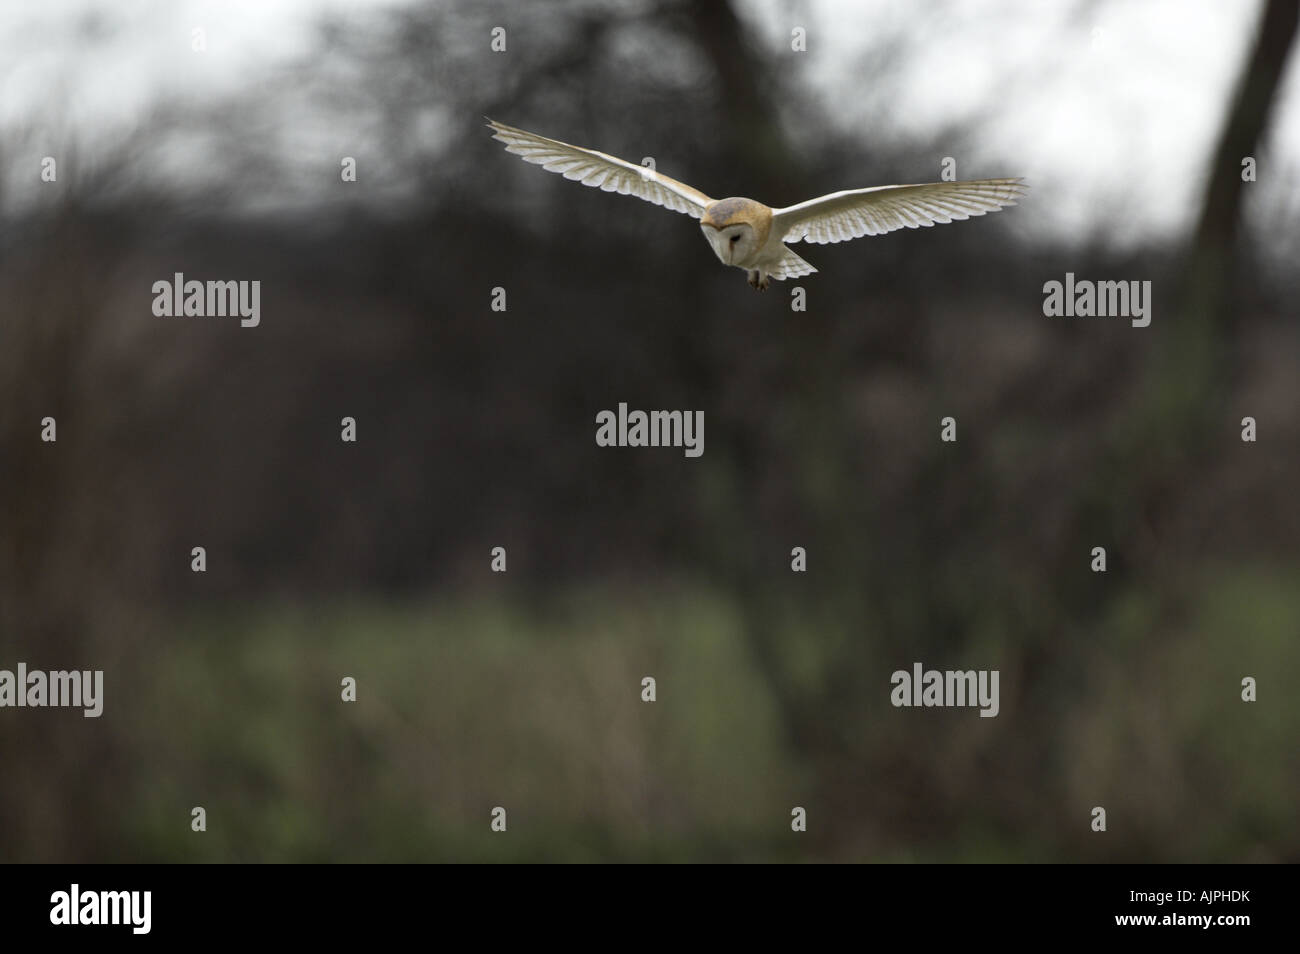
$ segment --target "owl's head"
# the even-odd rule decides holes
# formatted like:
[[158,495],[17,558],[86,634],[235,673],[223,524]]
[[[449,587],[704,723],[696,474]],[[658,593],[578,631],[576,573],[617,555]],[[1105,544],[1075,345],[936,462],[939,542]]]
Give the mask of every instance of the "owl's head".
[[770,223],[771,213],[767,207],[752,200],[741,198],[728,198],[713,203],[705,211],[701,219],[701,230],[723,264],[738,265],[749,261],[760,249],[766,235],[759,235],[756,226],[763,227],[763,232]]
[[701,224],[702,231],[720,260],[725,264],[732,265],[745,261],[757,250],[753,229],[748,223],[736,223],[720,229],[708,224]]

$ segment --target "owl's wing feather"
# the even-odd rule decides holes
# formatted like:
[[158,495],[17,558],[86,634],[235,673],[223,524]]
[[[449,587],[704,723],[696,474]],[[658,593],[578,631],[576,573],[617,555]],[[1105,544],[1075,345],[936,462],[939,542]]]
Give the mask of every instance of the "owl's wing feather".
[[793,251],[787,248],[784,255],[770,270],[771,277],[778,280],[784,280],[788,278],[796,278],[818,272],[816,268]]
[[506,144],[506,151],[518,155],[527,162],[541,165],[546,170],[562,174],[565,178],[609,192],[635,196],[644,200],[701,219],[705,209],[713,200],[701,192],[647,167],[640,166],[601,152],[572,145],[489,120],[487,125],[494,130],[494,138]]
[[805,241],[823,244],[882,234],[901,228],[925,227],[981,215],[1012,205],[1029,190],[1020,177],[968,181],[886,186],[837,192],[782,209],[773,209],[772,230],[787,242]]

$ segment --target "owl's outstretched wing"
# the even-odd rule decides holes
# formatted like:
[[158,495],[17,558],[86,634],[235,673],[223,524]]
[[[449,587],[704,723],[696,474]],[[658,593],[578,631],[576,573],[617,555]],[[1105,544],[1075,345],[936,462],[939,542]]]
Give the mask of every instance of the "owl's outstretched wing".
[[644,200],[701,219],[705,209],[713,200],[698,190],[650,169],[598,151],[575,146],[489,120],[487,125],[494,130],[494,138],[506,144],[506,151],[518,155],[527,162],[541,165],[546,170],[562,174],[565,178],[609,192],[635,196]]
[[806,241],[819,244],[839,242],[866,236],[883,234],[904,227],[913,228],[965,219],[1016,204],[1016,200],[1029,191],[1020,177],[968,181],[886,186],[837,192],[781,209],[773,209],[772,231],[788,242]]

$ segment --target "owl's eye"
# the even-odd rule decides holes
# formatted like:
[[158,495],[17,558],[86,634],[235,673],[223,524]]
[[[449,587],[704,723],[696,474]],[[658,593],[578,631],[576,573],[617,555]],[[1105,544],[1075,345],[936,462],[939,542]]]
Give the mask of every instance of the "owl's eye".
[[740,236],[738,234],[734,234],[730,237],[730,241],[734,243],[738,240]]

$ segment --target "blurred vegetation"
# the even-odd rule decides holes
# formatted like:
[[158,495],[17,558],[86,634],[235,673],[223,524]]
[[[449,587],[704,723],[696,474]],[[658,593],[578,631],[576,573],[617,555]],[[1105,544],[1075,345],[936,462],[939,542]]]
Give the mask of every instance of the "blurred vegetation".
[[[658,168],[702,187],[784,204],[840,186],[902,180],[969,143],[968,130],[938,128],[932,141],[841,136],[787,54],[765,48],[729,3],[448,3],[323,24],[319,52],[278,86],[194,115],[163,106],[140,133],[86,153],[71,182],[0,218],[0,667],[105,669],[106,712],[0,712],[0,860],[483,860],[1274,861],[1300,858],[1298,712],[1288,688],[1300,677],[1300,389],[1291,287],[1262,278],[1235,194],[1213,201],[1186,242],[1129,253],[1030,244],[1012,214],[873,240],[869,247],[816,247],[810,311],[793,314],[715,263],[689,220],[571,185],[503,155],[481,127],[483,114],[636,160],[655,149]],[[1287,51],[1279,3],[1269,3],[1211,166],[1206,196],[1223,196],[1228,157],[1262,142]],[[1159,311],[1152,328],[1043,319],[1041,284],[1066,272],[1154,280]],[[150,284],[173,274],[263,281],[261,327],[152,317]],[[1001,715],[890,707],[889,674],[912,663],[1002,671]],[[595,448],[595,411],[618,405],[705,411],[704,457]],[[286,143],[285,108],[321,123],[327,106],[364,119],[354,191],[340,191],[336,150]],[[167,192],[143,171],[175,136],[208,143],[195,192]],[[908,49],[892,35],[863,55],[863,99],[886,111],[890,71]],[[312,212],[232,215],[238,198],[298,189]],[[483,39],[498,22],[511,27],[510,55],[486,56]],[[494,805],[509,810],[508,838],[487,830]],[[958,417],[958,443],[938,442],[939,418]],[[1107,806],[1109,834],[1088,831],[1092,806]],[[1259,678],[1260,702],[1239,702],[1242,676]],[[792,806],[810,811],[806,836],[788,831]],[[358,445],[338,441],[342,416],[358,419]],[[489,572],[491,547],[507,547],[509,573]],[[339,703],[342,676],[358,678],[357,704]],[[1244,415],[1260,419],[1258,444],[1239,440]],[[38,441],[43,416],[58,418],[58,443]],[[189,572],[194,545],[208,548],[208,573]],[[507,287],[509,312],[488,310],[492,287]],[[794,545],[808,549],[809,573],[789,571]],[[208,832],[189,831],[191,806],[207,808]],[[659,701],[640,702],[642,676],[657,677]],[[1088,571],[1096,545],[1108,548],[1108,573]],[[975,175],[1014,172],[1012,156]]]
[[[860,716],[850,727],[864,762],[839,768],[862,801],[810,797],[811,767],[789,753],[771,697],[746,648],[739,608],[698,587],[576,586],[537,601],[468,593],[435,602],[330,600],[215,607],[175,616],[149,636],[171,652],[131,658],[133,697],[112,697],[101,724],[50,711],[68,748],[9,768],[5,788],[47,794],[83,821],[72,834],[61,811],[34,811],[6,837],[8,857],[74,861],[88,856],[85,833],[102,833],[90,857],[161,861],[769,861],[773,860],[978,861],[1274,859],[1278,832],[1290,831],[1297,773],[1293,753],[1300,717],[1294,706],[1243,707],[1232,687],[1238,671],[1260,672],[1260,693],[1270,697],[1300,677],[1300,607],[1291,578],[1266,568],[1210,567],[1188,592],[1183,625],[1152,640],[1163,607],[1135,591],[1093,633],[1094,649],[1053,703],[1062,727],[1054,755],[1018,775],[1003,770],[1016,735],[1030,730],[1018,704],[989,721],[965,711],[893,709],[882,686],[860,696]],[[63,758],[89,761],[86,788],[52,790],[49,770]],[[1098,803],[1108,806],[1114,838],[1101,841],[1071,821]],[[489,833],[484,817],[498,803],[508,808],[509,839]],[[783,820],[798,803],[813,819],[806,837],[792,835]],[[191,803],[208,809],[208,833],[196,838],[185,823]],[[113,762],[90,757],[106,731],[122,740]],[[358,679],[357,704],[339,704],[339,673]],[[783,627],[790,645],[818,644],[811,626]],[[639,702],[640,678],[656,673],[658,702]],[[799,658],[806,678],[833,659]]]

